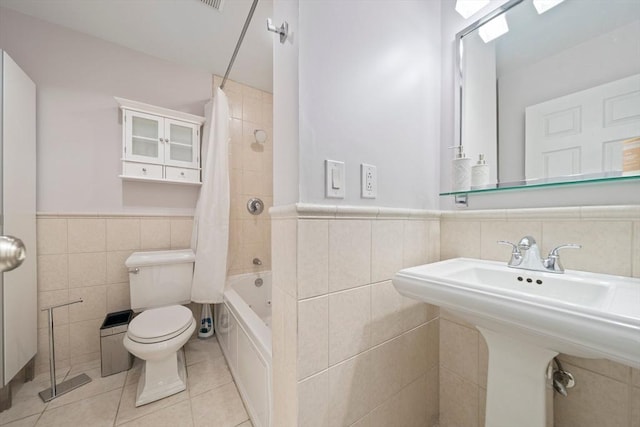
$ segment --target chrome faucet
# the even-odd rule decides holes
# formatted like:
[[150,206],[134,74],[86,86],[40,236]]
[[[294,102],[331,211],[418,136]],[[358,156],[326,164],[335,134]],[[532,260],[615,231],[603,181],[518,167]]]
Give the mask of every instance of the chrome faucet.
[[534,238],[530,236],[524,236],[517,245],[507,241],[499,241],[496,243],[512,246],[511,258],[508,263],[508,267],[537,271],[559,273],[563,273],[564,269],[560,261],[559,250],[566,248],[580,249],[582,245],[574,244],[565,244],[557,247],[550,251],[547,259],[542,259],[539,248]]

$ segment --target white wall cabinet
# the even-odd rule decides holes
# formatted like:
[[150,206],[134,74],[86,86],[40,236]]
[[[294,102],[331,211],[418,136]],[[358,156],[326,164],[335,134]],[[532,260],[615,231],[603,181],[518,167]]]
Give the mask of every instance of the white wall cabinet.
[[200,129],[204,121],[204,117],[167,109],[121,98],[116,98],[122,111],[123,137],[123,147],[122,158],[123,166],[121,178],[127,180],[137,180],[176,183],[201,184],[200,171]]

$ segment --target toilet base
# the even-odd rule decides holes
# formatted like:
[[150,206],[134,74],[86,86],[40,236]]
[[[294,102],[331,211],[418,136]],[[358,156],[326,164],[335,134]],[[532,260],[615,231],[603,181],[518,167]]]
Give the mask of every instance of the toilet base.
[[140,378],[138,383],[135,407],[144,405],[180,392],[186,389],[187,383],[187,379],[184,352],[182,348],[165,359],[159,360],[150,360],[144,361]]

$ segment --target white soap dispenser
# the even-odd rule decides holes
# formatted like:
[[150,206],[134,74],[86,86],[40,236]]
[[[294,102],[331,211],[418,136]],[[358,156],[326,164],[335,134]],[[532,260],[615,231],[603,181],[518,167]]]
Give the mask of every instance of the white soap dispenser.
[[469,190],[471,185],[471,159],[465,156],[462,145],[452,147],[457,151],[452,162],[452,191],[456,192]]
[[480,188],[485,187],[489,185],[489,166],[486,162],[484,158],[484,154],[479,154],[479,158],[477,162],[471,169],[471,188]]

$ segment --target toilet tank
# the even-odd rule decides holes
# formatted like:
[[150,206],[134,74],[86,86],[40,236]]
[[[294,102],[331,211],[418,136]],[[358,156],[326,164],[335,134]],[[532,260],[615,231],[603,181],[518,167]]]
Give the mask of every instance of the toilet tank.
[[195,256],[191,249],[180,250],[136,252],[127,257],[125,264],[129,271],[131,308],[135,311],[176,304],[185,304],[190,302],[194,260]]

